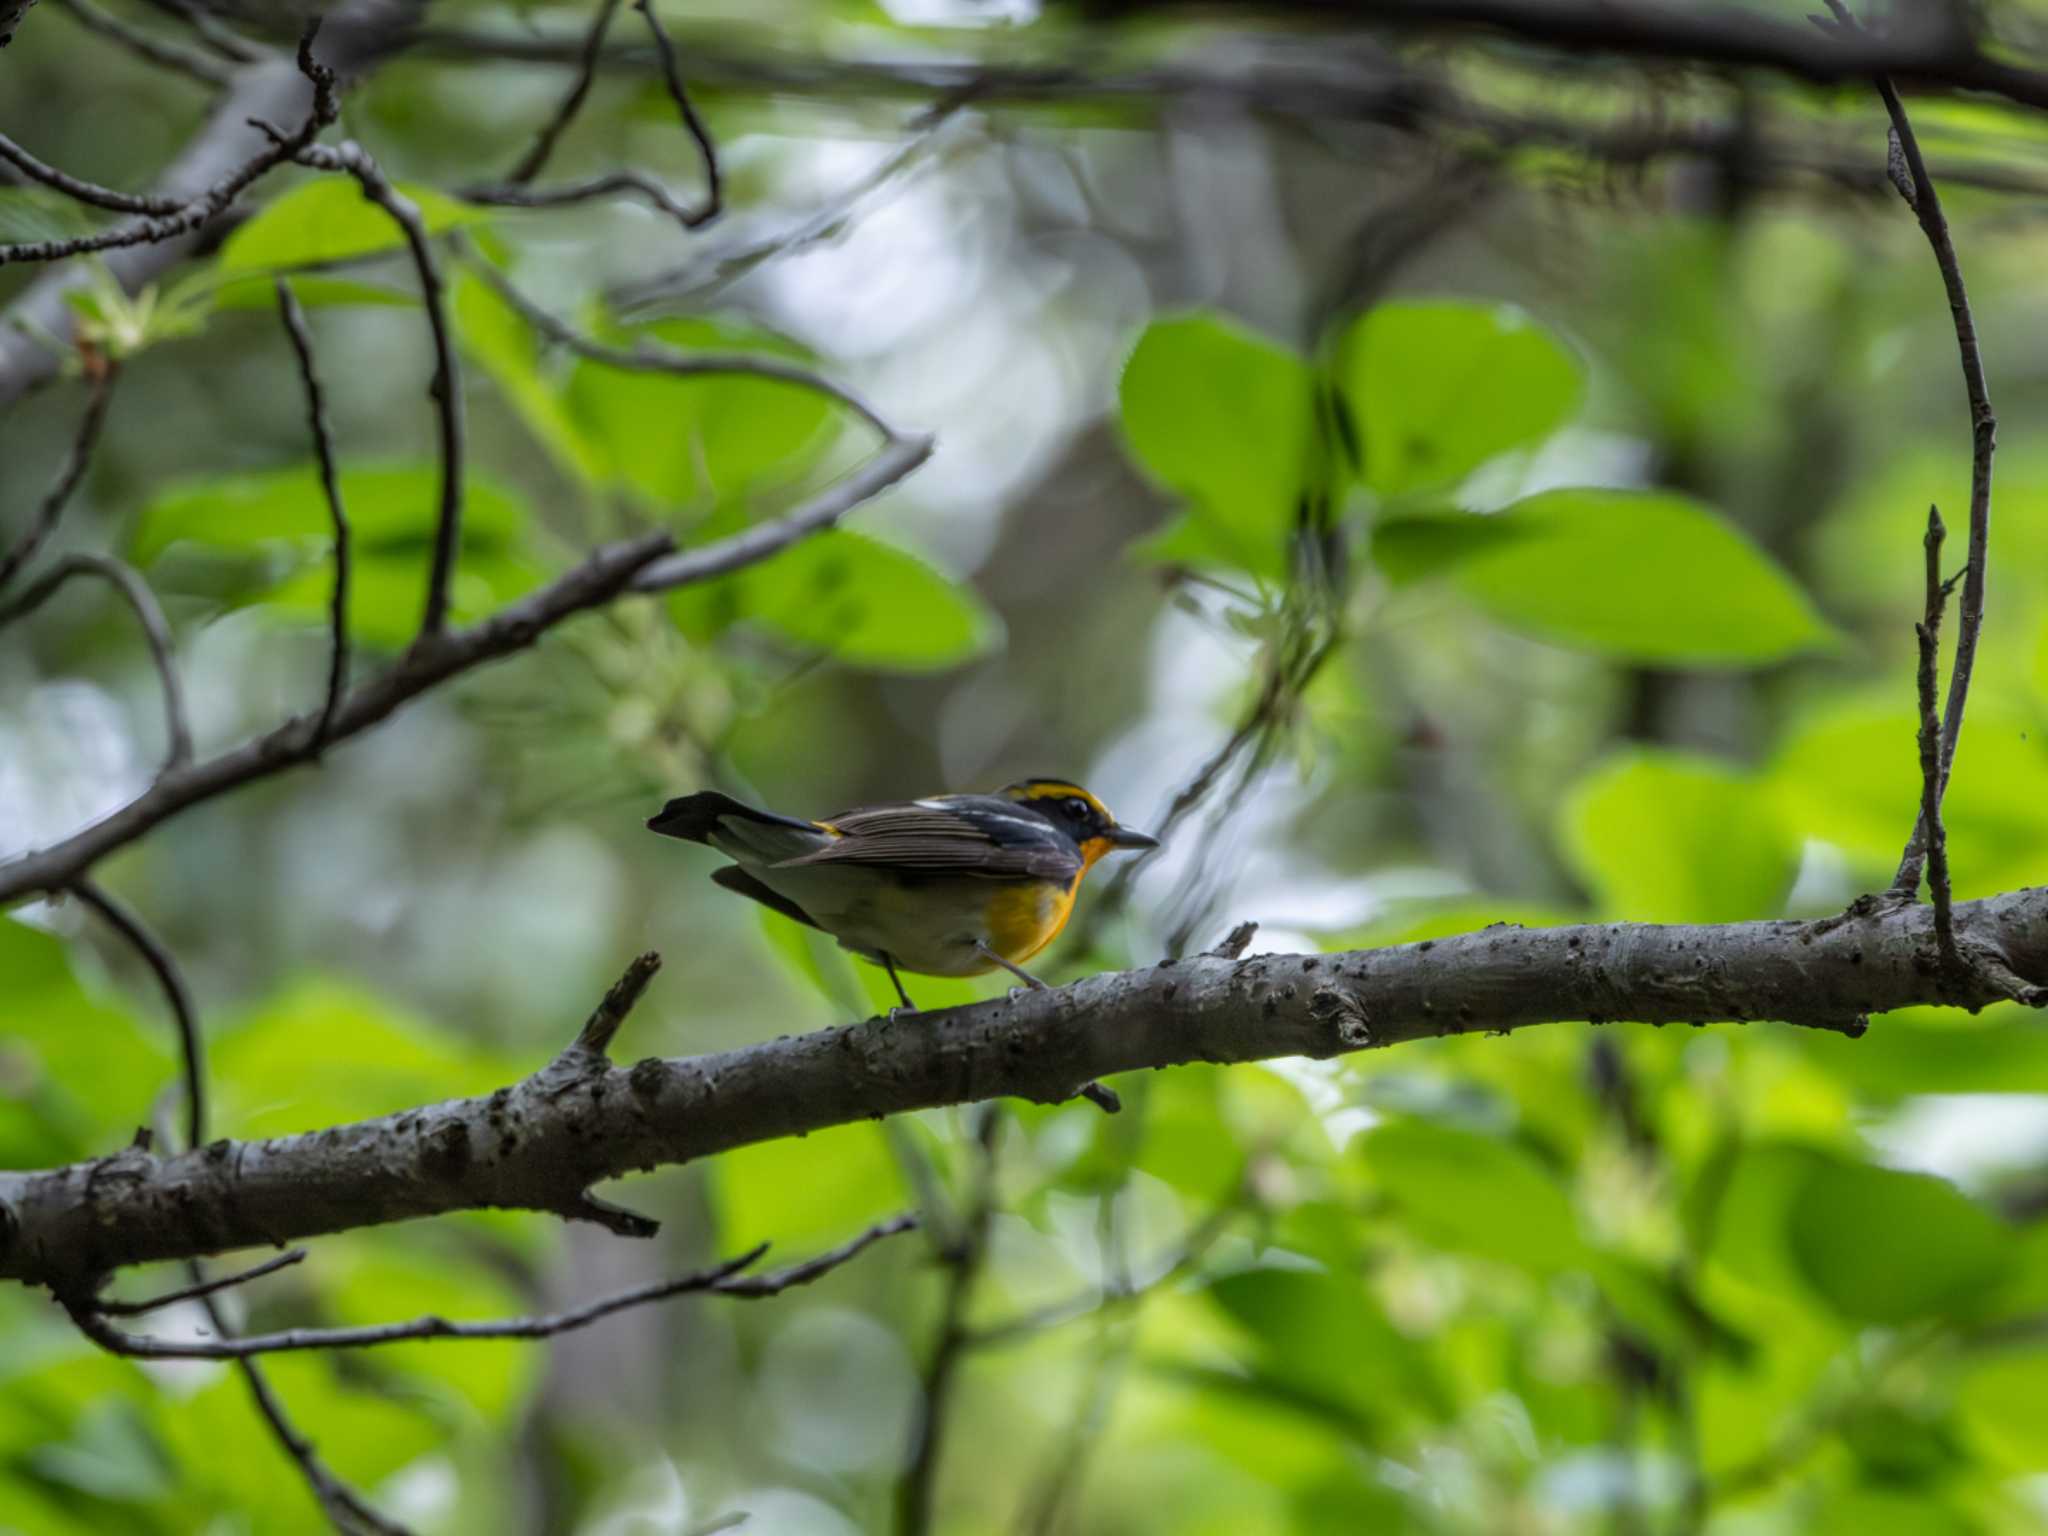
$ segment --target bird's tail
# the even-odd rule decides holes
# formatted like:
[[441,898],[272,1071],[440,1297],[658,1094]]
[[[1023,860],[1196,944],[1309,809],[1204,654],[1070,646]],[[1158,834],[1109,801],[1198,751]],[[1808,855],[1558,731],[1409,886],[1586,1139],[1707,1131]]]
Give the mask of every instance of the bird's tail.
[[737,858],[770,862],[807,853],[828,840],[830,835],[811,822],[756,809],[716,791],[704,791],[670,800],[646,825],[657,833],[710,845]]

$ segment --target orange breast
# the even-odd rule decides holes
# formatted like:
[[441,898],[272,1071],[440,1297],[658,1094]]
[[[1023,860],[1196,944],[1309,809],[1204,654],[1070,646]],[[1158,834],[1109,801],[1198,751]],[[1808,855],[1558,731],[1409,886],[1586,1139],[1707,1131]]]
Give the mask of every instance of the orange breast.
[[990,946],[1012,963],[1023,963],[1047,946],[1061,931],[1071,915],[1079,882],[1079,876],[1063,887],[1051,881],[1033,881],[999,889],[990,900],[986,915]]

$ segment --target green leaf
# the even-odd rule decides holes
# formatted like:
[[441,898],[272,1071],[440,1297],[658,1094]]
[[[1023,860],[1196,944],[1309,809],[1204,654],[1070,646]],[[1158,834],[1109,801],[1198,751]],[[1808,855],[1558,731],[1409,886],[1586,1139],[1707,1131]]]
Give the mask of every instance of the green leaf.
[[1581,1265],[1587,1254],[1568,1192],[1549,1170],[1522,1147],[1500,1139],[1417,1120],[1399,1120],[1377,1126],[1358,1139],[1364,1161],[1382,1190],[1402,1211],[1408,1225],[1428,1243],[1543,1272]]
[[[290,987],[221,1034],[211,1053],[219,1089],[217,1121],[223,1132],[243,1137],[279,1135],[337,1125],[448,1097],[486,1092],[517,1079],[525,1068],[471,1045],[367,992],[329,981],[307,980]],[[307,1042],[319,1042],[319,1070],[308,1071]]]
[[[303,307],[310,309],[341,307],[415,307],[419,302],[416,295],[388,285],[354,278],[304,273],[291,279],[292,291]],[[211,292],[213,307],[223,310],[274,310],[277,303],[274,279],[265,272],[233,277]]]
[[[380,253],[405,243],[400,226],[385,211],[365,198],[352,178],[336,175],[306,181],[265,206],[227,240],[219,258],[219,271],[225,275],[337,262]],[[415,204],[429,236],[482,220],[486,215],[428,187],[402,185],[396,189]]]
[[[828,442],[834,403],[828,395],[800,384],[739,373],[682,376],[624,370],[586,359],[576,363],[567,385],[568,406],[579,431],[607,458],[612,476],[673,511],[706,514],[757,489],[793,481],[812,465]],[[639,338],[682,353],[756,356],[808,363],[810,355],[786,339],[756,328],[693,316],[610,338],[629,345]]]
[[[191,540],[222,550],[257,551],[293,540],[315,543],[323,556],[331,540],[330,514],[313,465],[236,475],[173,485],[145,507],[133,543],[134,558],[146,564],[178,540]],[[422,463],[348,468],[338,477],[357,554],[429,552],[438,516],[439,466]],[[504,549],[514,542],[529,521],[527,507],[516,493],[497,483],[472,477],[466,482],[463,512],[464,551]]]
[[1412,1399],[1416,1366],[1411,1345],[1390,1324],[1358,1279],[1317,1270],[1269,1267],[1245,1270],[1216,1279],[1207,1289],[1208,1297],[1256,1343],[1267,1375],[1309,1398],[1340,1405],[1362,1425],[1381,1420],[1385,1404]]
[[540,350],[528,322],[485,281],[466,271],[456,280],[451,307],[458,338],[465,353],[487,374],[535,438],[557,462],[586,485],[603,480],[608,464],[604,450],[591,441],[570,410],[565,397],[565,382],[544,377],[540,364]]
[[125,1142],[137,1126],[151,1123],[154,1100],[175,1079],[170,1019],[144,1021],[90,997],[73,974],[62,940],[9,918],[0,918],[0,976],[5,976],[8,999],[4,1034],[0,1034],[0,1167],[37,1167],[104,1153]]
[[1697,501],[1664,493],[1571,488],[1543,493],[1473,521],[1500,525],[1483,532],[1397,524],[1391,549],[1394,571],[1406,579],[1440,573],[1492,617],[1548,640],[1628,661],[1660,665],[1754,666],[1833,646],[1835,635],[1794,582],[1740,532]]
[[[1920,780],[1910,687],[1900,685],[1864,702],[1849,700],[1824,705],[1795,720],[1772,765],[1771,776],[1792,822],[1813,837],[1835,844],[1864,872],[1888,875],[1899,857],[1898,806],[1917,806]],[[2037,724],[2025,714],[1973,694],[1969,732],[1959,748],[1958,767],[1944,798],[1943,815],[1957,896],[1975,897],[2036,882],[2048,847],[2048,752]]]
[[[532,1311],[529,1300],[478,1260],[465,1260],[445,1248],[437,1251],[383,1241],[355,1244],[338,1268],[331,1257],[322,1278],[325,1306],[338,1326],[360,1326],[429,1315],[464,1321],[491,1321]],[[467,1341],[451,1347],[444,1341],[424,1340],[392,1344],[376,1351],[376,1365],[412,1376],[414,1389],[437,1395],[452,1392],[484,1419],[498,1424],[508,1419],[537,1384],[545,1357],[520,1340]]]
[[918,673],[952,666],[990,650],[1001,636],[1000,621],[975,592],[912,552],[841,527],[817,534],[710,587],[684,590],[673,598],[677,619],[687,630],[701,624],[707,604],[722,607],[728,617],[752,621],[802,649],[823,652],[853,666]]
[[1286,570],[1288,537],[1303,489],[1314,432],[1312,381],[1301,357],[1214,314],[1194,314],[1154,322],[1142,335],[1123,372],[1120,386],[1121,424],[1128,449],[1155,481],[1191,503],[1188,514],[1141,550],[1148,558],[1237,567],[1274,578]]
[[1791,1202],[1787,1214],[1789,1250],[1804,1278],[1839,1315],[1855,1323],[1902,1324],[1926,1317],[1966,1312],[2003,1278],[2012,1263],[2012,1233],[1994,1217],[1942,1179],[1828,1158],[1816,1164]]
[[791,1262],[843,1240],[857,1229],[903,1208],[910,1196],[880,1128],[869,1123],[836,1127],[804,1137],[765,1142],[719,1155],[711,1164],[721,1249],[736,1252],[762,1240],[774,1243],[778,1262]]
[[1576,413],[1583,393],[1582,368],[1570,350],[1513,306],[1445,301],[1381,305],[1362,316],[1340,342],[1338,371],[1341,387],[1361,437],[1364,482],[1384,498],[1455,485],[1493,457],[1541,441]]
[[1370,552],[1375,563],[1393,586],[1403,587],[1447,573],[1466,560],[1507,547],[1536,532],[1527,522],[1497,515],[1479,516],[1449,508],[1391,514],[1375,519],[1370,532]]
[[[145,508],[133,540],[134,558],[148,564],[182,541],[243,557],[270,555],[239,600],[267,597],[266,607],[295,619],[325,622],[332,587],[330,514],[315,469],[307,466],[174,485]],[[351,627],[357,641],[376,646],[409,641],[423,606],[439,503],[439,468],[431,464],[346,468],[338,478],[352,533]],[[472,477],[465,485],[460,557],[452,591],[457,618],[474,617],[537,585],[542,573],[518,553],[530,512],[516,494],[497,483]]]
[[1771,798],[1756,779],[1708,758],[1668,752],[1632,751],[1608,759],[1569,791],[1560,814],[1562,841],[1572,865],[1608,914],[1632,920],[1658,922],[1728,922],[1768,915],[1779,908],[1795,873],[1799,848],[1780,826]]

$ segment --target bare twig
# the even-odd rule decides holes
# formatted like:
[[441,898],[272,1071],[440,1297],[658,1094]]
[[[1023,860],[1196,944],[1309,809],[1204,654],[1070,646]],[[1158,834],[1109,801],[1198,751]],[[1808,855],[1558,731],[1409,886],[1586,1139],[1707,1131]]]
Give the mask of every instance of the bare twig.
[[54,261],[92,252],[169,241],[196,230],[222,213],[261,177],[305,150],[338,113],[333,71],[313,58],[311,45],[320,25],[316,16],[302,36],[298,54],[299,64],[314,87],[313,104],[300,128],[288,134],[276,133],[270,143],[209,187],[183,202],[175,211],[142,218],[94,234],[61,239],[0,245],[0,263]]
[[314,728],[309,752],[316,756],[326,742],[347,687],[350,653],[348,613],[351,571],[351,531],[344,506],[322,389],[315,366],[310,330],[303,310],[285,277],[275,279],[280,316],[292,346],[307,398],[307,420],[334,535],[334,577],[330,609],[330,654],[325,700]]
[[637,340],[631,348],[611,346],[585,334],[532,301],[492,264],[478,258],[469,267],[547,341],[585,359],[625,372],[652,373],[676,377],[749,376],[776,380],[823,393],[851,410],[886,440],[893,443],[906,440],[868,401],[851,389],[789,359],[758,353],[690,353]]
[[229,1274],[197,1282],[141,1300],[129,1301],[96,1297],[93,1304],[96,1311],[107,1316],[136,1316],[242,1285],[302,1262],[307,1256],[307,1249],[294,1248],[255,1265]]
[[[297,1465],[331,1524],[346,1536],[365,1530],[376,1536],[414,1536],[410,1529],[373,1508],[321,1460],[313,1443],[297,1429],[258,1360],[243,1357],[235,1361],[253,1401],[278,1443]],[[200,1299],[217,1336],[227,1337],[229,1325],[214,1295],[205,1292]],[[195,1276],[200,1273],[196,1260],[192,1266]]]
[[707,263],[687,264],[623,286],[612,294],[616,302],[628,309],[701,298],[776,260],[797,253],[838,236],[845,230],[861,203],[917,165],[938,140],[951,118],[978,93],[973,86],[959,88],[917,113],[912,134],[874,168],[794,226],[719,255]]
[[221,88],[231,83],[233,69],[184,43],[132,26],[88,0],[64,0],[61,9],[82,26],[106,38],[153,65],[187,77],[210,88]]
[[176,17],[194,32],[210,53],[230,63],[245,64],[256,62],[264,57],[263,50],[239,36],[215,17],[205,3],[197,3],[193,0],[150,0],[156,7]]
[[766,1243],[707,1269],[619,1292],[557,1313],[482,1322],[458,1322],[432,1315],[397,1323],[332,1329],[304,1328],[210,1340],[172,1340],[128,1334],[109,1325],[88,1302],[66,1302],[77,1325],[108,1352],[144,1359],[234,1359],[273,1353],[373,1347],[411,1340],[456,1340],[537,1339],[579,1329],[621,1311],[688,1293],[704,1292],[750,1299],[766,1298],[814,1280],[851,1259],[876,1242],[916,1226],[915,1217],[901,1215],[878,1224],[829,1252],[781,1271],[759,1276],[740,1276],[768,1250]]
[[206,1138],[206,1109],[203,1040],[189,992],[172,957],[141,920],[90,880],[79,880],[72,888],[75,895],[91,908],[133,948],[151,970],[163,992],[179,1036],[186,1096],[186,1137],[188,1145],[198,1145]]
[[436,409],[440,493],[426,602],[418,637],[438,637],[446,628],[453,580],[460,547],[464,492],[464,443],[461,381],[446,311],[445,285],[418,207],[394,187],[367,152],[352,142],[336,146],[304,146],[295,153],[299,162],[313,168],[349,174],[365,195],[398,225],[418,276],[433,344],[435,367],[428,389]]
[[705,201],[694,222],[700,224],[713,220],[722,210],[722,177],[716,146],[689,95],[680,73],[671,38],[650,0],[633,0],[634,8],[640,12],[656,48],[665,85],[685,128],[697,146],[706,178]]
[[[79,881],[73,888],[79,899],[92,908],[134,948],[155,975],[180,1037],[188,1146],[199,1146],[207,1135],[207,1104],[203,1036],[189,990],[172,955],[137,918],[90,881]],[[283,1449],[296,1462],[329,1519],[344,1533],[366,1528],[380,1536],[412,1536],[406,1528],[379,1515],[319,1460],[310,1442],[294,1428],[281,1402],[255,1358],[238,1358],[235,1362],[256,1405]],[[71,1311],[74,1319],[87,1318],[110,1333],[117,1332],[104,1318],[143,1314],[180,1300],[199,1299],[220,1338],[229,1333],[216,1293],[303,1260],[304,1250],[295,1250],[220,1279],[209,1279],[197,1256],[186,1260],[190,1283],[181,1289],[137,1303],[106,1301],[90,1291]],[[79,1326],[91,1337],[95,1329],[81,1319]]]
[[620,0],[598,0],[597,13],[584,37],[578,71],[569,89],[532,144],[505,179],[514,186],[522,186],[532,181],[546,165],[560,137],[579,112],[594,82],[598,61],[605,37]]
[[457,190],[454,195],[467,202],[479,205],[536,209],[569,206],[627,192],[637,194],[686,229],[695,229],[708,218],[703,208],[691,208],[676,200],[656,179],[640,171],[620,170],[577,181],[542,187],[528,187],[516,184],[474,185]]
[[1930,505],[1925,538],[1925,594],[1923,618],[1915,627],[1918,645],[1917,694],[1919,713],[1918,745],[1922,780],[1920,815],[1925,837],[1928,881],[1938,950],[1945,965],[1958,969],[1961,965],[1953,927],[1951,887],[1941,807],[1943,781],[1942,732],[1937,711],[1939,628],[1949,589],[1941,574],[1940,557],[1945,531],[1937,507]]
[[10,600],[0,605],[0,628],[34,610],[76,575],[91,575],[107,581],[133,610],[142,628],[160,681],[166,719],[167,753],[157,783],[191,762],[192,746],[182,688],[173,655],[171,635],[167,621],[150,588],[131,567],[118,560],[92,552],[80,551],[68,554]]
[[925,1536],[932,1529],[936,1475],[946,1427],[950,1394],[971,1337],[965,1323],[967,1304],[986,1259],[988,1232],[997,1206],[995,1143],[1001,1124],[1000,1106],[990,1102],[978,1108],[972,1133],[980,1152],[980,1168],[972,1201],[961,1221],[960,1228],[939,1255],[948,1270],[938,1335],[924,1373],[921,1414],[917,1423],[911,1457],[899,1483],[896,1510],[897,1536]]
[[166,197],[123,193],[73,176],[40,160],[5,134],[0,134],[0,159],[14,166],[31,179],[87,205],[118,212],[158,215],[175,213],[184,206],[184,200]]
[[24,534],[0,556],[0,588],[4,588],[54,531],[67,503],[84,476],[103,425],[118,367],[111,360],[103,359],[89,373],[89,391],[86,407],[64,464]]
[[[350,692],[331,723],[328,742],[346,739],[380,722],[405,703],[454,676],[524,648],[566,619],[617,597],[634,574],[673,548],[671,536],[656,532],[601,548],[553,582],[466,630],[445,635],[424,650],[417,646],[386,672]],[[264,735],[216,757],[164,774],[139,798],[56,844],[0,863],[0,901],[32,891],[63,888],[106,853],[131,842],[179,811],[246,783],[309,761],[318,722],[317,712],[297,716]],[[730,539],[697,552],[714,559]]]
[[[1983,622],[1991,510],[1992,464],[1996,443],[1996,419],[1989,398],[1980,347],[1961,269],[1938,193],[1896,87],[1885,72],[1873,76],[1890,120],[1894,180],[1920,225],[1937,262],[1951,311],[1972,423],[1972,474],[1966,562],[1959,607],[1957,642],[1942,721],[1940,778],[1932,807],[1936,812],[1953,768]],[[1892,882],[1892,890],[1904,896],[1917,892],[1934,830],[1924,806]],[[1863,34],[1843,0],[1826,0],[1843,37],[1854,40]]]
[[612,1040],[660,967],[660,955],[650,951],[637,957],[622,976],[607,993],[579,1032],[572,1048],[597,1059],[605,1058]]

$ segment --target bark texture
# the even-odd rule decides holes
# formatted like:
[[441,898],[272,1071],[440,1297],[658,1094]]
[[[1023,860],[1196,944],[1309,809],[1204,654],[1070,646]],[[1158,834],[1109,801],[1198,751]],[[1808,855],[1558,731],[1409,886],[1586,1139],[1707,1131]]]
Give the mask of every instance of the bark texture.
[[138,1148],[54,1170],[0,1174],[0,1277],[77,1294],[120,1265],[189,1257],[468,1208],[519,1207],[598,1221],[621,1233],[647,1233],[653,1224],[588,1196],[589,1185],[627,1173],[866,1118],[1005,1095],[1060,1102],[1093,1079],[1136,1069],[1296,1055],[1321,1058],[1427,1037],[1561,1021],[1679,1023],[1777,1020],[1860,1035],[1868,1013],[1915,1004],[1982,1005],[2014,995],[2016,978],[2048,977],[2048,888],[2032,888],[1955,907],[1967,971],[1940,964],[1928,907],[1876,902],[1840,919],[1687,926],[1608,924],[1532,930],[1506,924],[1446,940],[1327,955],[1205,956],[949,1010],[835,1028],[710,1055],[616,1066],[597,1048],[610,1032],[588,1033],[540,1072],[487,1096],[453,1100],[317,1132],[251,1142],[223,1140],[168,1158]]

